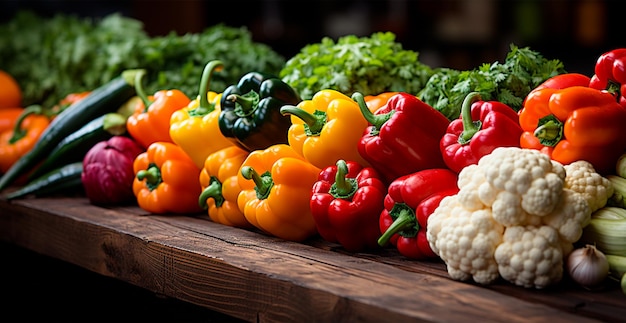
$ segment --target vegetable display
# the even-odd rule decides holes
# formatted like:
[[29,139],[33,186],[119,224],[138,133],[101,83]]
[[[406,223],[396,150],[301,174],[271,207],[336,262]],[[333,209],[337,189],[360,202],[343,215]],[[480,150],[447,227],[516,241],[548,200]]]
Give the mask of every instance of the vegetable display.
[[[468,71],[429,67],[419,62],[417,52],[402,49],[390,31],[361,38],[352,35],[307,46],[285,64],[270,53],[262,58],[263,48],[235,42],[242,34],[223,27],[218,33],[147,39],[136,25],[128,27],[129,46],[115,53],[118,38],[110,38],[111,47],[100,54],[112,60],[105,64],[89,50],[73,52],[67,60],[78,62],[90,57],[94,68],[65,93],[39,93],[39,100],[61,96],[59,103],[0,108],[0,189],[7,200],[73,193],[83,194],[93,205],[111,208],[124,204],[156,217],[174,214],[198,215],[217,224],[269,235],[272,241],[339,244],[342,252],[402,256],[404,261],[427,261],[446,270],[450,279],[486,285],[501,281],[524,288],[543,289],[561,282],[566,275],[581,288],[596,290],[626,285],[626,111],[624,93],[626,78],[626,49],[619,48],[603,53],[593,65],[594,76],[566,72],[560,60],[550,60],[530,49],[511,45],[505,61],[488,63]],[[67,83],[42,84],[41,92],[68,87]],[[106,20],[114,30],[132,21]],[[111,79],[110,74],[125,64],[133,65]],[[0,64],[14,48],[0,49]],[[40,114],[42,123],[35,130],[33,112]],[[92,29],[93,37],[85,39],[86,44],[102,36]],[[1,35],[0,45],[16,45]],[[26,99],[36,99],[29,84]],[[122,65],[114,53],[129,61]],[[67,70],[73,77],[81,67]],[[188,84],[193,84],[193,98],[189,95]],[[58,75],[50,75],[50,80],[62,81]],[[202,49],[216,45],[212,53]],[[176,62],[162,61],[175,56]],[[243,62],[255,60],[251,67]]]

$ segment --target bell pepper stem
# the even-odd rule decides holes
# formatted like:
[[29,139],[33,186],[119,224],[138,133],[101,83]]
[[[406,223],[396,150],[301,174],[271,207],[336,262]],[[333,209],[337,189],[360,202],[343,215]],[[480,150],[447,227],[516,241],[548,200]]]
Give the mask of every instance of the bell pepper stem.
[[225,200],[222,194],[222,184],[216,177],[212,176],[210,180],[209,184],[201,193],[198,201],[201,208],[206,210],[208,206],[207,205],[207,199],[213,198],[215,202],[216,207],[221,207]]
[[255,184],[255,190],[257,194],[257,198],[260,200],[267,198],[274,184],[273,180],[269,172],[265,172],[264,174],[260,175],[250,166],[243,166],[241,169],[241,173],[244,178],[249,180],[253,180]]
[[137,179],[141,181],[145,179],[147,188],[151,191],[157,188],[162,181],[161,173],[159,168],[154,164],[150,164],[147,169],[143,170],[139,170],[136,175]]
[[13,144],[26,136],[28,130],[21,128],[24,121],[28,116],[38,114],[42,114],[43,111],[40,105],[31,105],[24,109],[21,113],[16,120],[13,131],[13,135],[11,137],[8,142],[9,144]]
[[222,70],[224,66],[222,62],[218,60],[213,60],[206,64],[202,74],[198,92],[199,104],[198,108],[195,109],[194,113],[197,115],[205,115],[211,112],[215,109],[215,104],[209,103],[207,94],[209,90],[210,81],[214,72]]
[[389,212],[390,216],[395,220],[378,239],[378,245],[382,247],[386,246],[393,235],[398,234],[405,236],[415,236],[419,228],[419,224],[417,221],[414,210],[404,203],[396,203]]
[[143,80],[146,74],[145,70],[138,70],[136,74],[134,74],[135,79],[134,80],[134,85],[137,95],[142,101],[144,105],[144,112],[147,112],[149,107],[152,103],[152,102],[148,97],[143,86]]
[[231,94],[226,97],[226,100],[232,101],[232,102],[236,103],[235,113],[240,117],[246,117],[252,114],[258,105],[260,100],[260,97],[258,93],[253,90],[243,95],[235,94]]
[[350,199],[355,193],[358,187],[356,179],[352,178],[347,178],[348,170],[347,163],[343,160],[339,159],[336,164],[337,170],[335,177],[335,181],[332,185],[330,192],[331,195],[336,198]]
[[352,94],[352,99],[357,103],[362,114],[367,121],[373,126],[373,131],[369,134],[376,135],[380,130],[380,129],[386,121],[388,121],[395,112],[395,109],[389,112],[384,114],[375,114],[371,112],[366,103],[362,94],[358,92]]
[[472,107],[473,103],[481,100],[480,94],[477,92],[470,92],[465,98],[462,105],[461,113],[463,128],[463,130],[458,139],[458,143],[462,145],[468,144],[474,135],[480,130],[482,126],[482,122],[479,120],[475,122],[472,118]]
[[312,114],[303,109],[296,106],[290,105],[285,105],[280,108],[280,112],[282,116],[289,115],[293,115],[297,117],[303,121],[307,129],[305,131],[308,136],[319,136],[323,127],[326,123],[326,113],[322,111],[317,110]]
[[619,103],[621,95],[622,95],[621,90],[621,84],[612,80],[608,80],[606,89],[607,91],[615,96],[617,102]]
[[542,145],[552,147],[556,145],[561,139],[563,135],[563,123],[559,120],[553,115],[549,115],[539,119],[538,125],[534,132],[534,136],[537,137]]

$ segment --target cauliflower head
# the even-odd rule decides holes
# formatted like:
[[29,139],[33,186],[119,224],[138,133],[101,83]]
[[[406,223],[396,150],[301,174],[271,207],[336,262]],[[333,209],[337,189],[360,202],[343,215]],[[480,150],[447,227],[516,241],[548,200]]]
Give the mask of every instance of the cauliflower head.
[[548,156],[536,150],[513,147],[500,147],[479,160],[478,164],[466,167],[459,174],[458,184],[460,189],[459,194],[464,205],[472,209],[485,205],[492,208],[494,218],[501,223],[508,226],[516,225],[537,224],[541,222],[537,217],[545,216],[553,211],[558,204],[564,186],[565,170],[562,164],[551,160]]
[[503,279],[520,286],[541,289],[561,280],[563,275],[563,262],[564,256],[562,251],[558,232],[550,226],[512,226],[505,229],[502,242],[495,250],[495,259],[498,264],[498,270]]
[[473,279],[476,283],[490,284],[500,277],[519,286],[541,288],[560,281],[562,277],[564,259],[573,249],[573,245],[582,235],[583,228],[589,223],[592,211],[587,196],[565,186],[566,168],[539,151],[514,147],[501,147],[480,159],[477,164],[468,166],[459,172],[458,181],[459,193],[443,199],[428,220],[426,233],[431,248],[447,265],[448,274],[454,279],[461,280]]
[[593,212],[605,206],[608,200],[614,192],[614,188],[610,180],[597,173],[595,169],[591,163],[583,160],[579,160],[564,166],[566,174],[565,181],[565,188],[567,188],[582,194],[586,200],[592,212]]
[[472,211],[463,207],[458,196],[454,195],[445,198],[441,201],[439,206],[428,219],[426,233],[431,249],[446,263],[448,273],[451,278],[462,281],[472,279],[479,284],[490,284],[499,278],[498,265],[495,260],[494,255],[497,246],[501,243],[504,227],[493,219],[489,208],[484,208]]

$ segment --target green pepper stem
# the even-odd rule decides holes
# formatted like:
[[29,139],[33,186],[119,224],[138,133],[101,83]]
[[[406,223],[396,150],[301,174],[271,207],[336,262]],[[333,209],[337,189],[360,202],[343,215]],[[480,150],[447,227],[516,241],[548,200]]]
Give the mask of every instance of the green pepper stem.
[[255,190],[257,194],[257,198],[260,200],[268,197],[272,187],[273,187],[274,183],[270,173],[266,172],[260,176],[253,168],[249,166],[243,166],[241,169],[241,173],[244,178],[249,180],[253,180],[255,184]]
[[472,118],[472,105],[481,99],[480,93],[476,92],[470,92],[465,98],[462,105],[461,116],[462,118],[463,130],[458,139],[458,143],[462,145],[468,144],[475,134],[480,130],[482,126],[482,122],[479,120],[475,122]]
[[285,105],[280,108],[280,112],[283,116],[288,115],[293,115],[297,117],[303,121],[307,127],[309,136],[318,136],[326,123],[326,113],[318,110],[313,114],[312,114],[301,108],[296,106],[290,105]]
[[149,107],[152,103],[152,102],[148,97],[143,86],[143,80],[146,74],[145,70],[138,70],[134,76],[135,77],[134,82],[135,92],[136,90],[137,95],[142,101],[144,105],[144,112],[147,112]]
[[384,123],[388,121],[395,112],[395,109],[389,112],[384,114],[375,114],[371,112],[366,103],[362,94],[358,92],[354,92],[352,96],[352,100],[356,101],[362,114],[367,121],[372,125],[373,125],[374,129],[371,135],[376,135],[380,130]]
[[147,188],[151,191],[157,188],[162,181],[161,173],[159,168],[154,164],[150,164],[147,169],[143,170],[139,170],[136,175],[137,179],[141,181],[145,179]]
[[349,199],[353,196],[356,191],[358,187],[356,179],[352,178],[347,178],[348,170],[347,163],[341,159],[336,162],[337,170],[335,180],[331,188],[330,192],[333,197],[338,198]]
[[542,145],[552,147],[556,145],[561,139],[563,135],[563,123],[557,118],[552,114],[539,119],[538,125],[533,134],[537,137]]
[[617,82],[610,80],[608,80],[606,88],[607,91],[615,96],[617,102],[619,103],[622,95],[621,90],[621,84]]
[[224,66],[222,62],[218,60],[213,60],[208,63],[205,67],[202,74],[198,94],[199,101],[199,105],[194,111],[194,115],[205,115],[215,110],[215,104],[211,104],[208,100],[208,96],[210,81],[214,72],[222,70]]
[[419,224],[416,219],[415,212],[407,205],[403,203],[396,203],[389,213],[394,219],[394,221],[378,239],[378,245],[382,247],[386,246],[391,238],[395,234],[400,234],[404,231],[412,232],[402,236],[415,236],[419,228]]
[[207,199],[214,198],[216,207],[221,207],[225,201],[222,192],[222,184],[216,177],[212,176],[209,184],[201,193],[199,197],[198,203],[201,208],[206,210],[208,206],[207,205]]
[[42,114],[42,107],[38,105],[31,105],[24,109],[16,120],[13,131],[13,134],[9,140],[9,144],[13,144],[26,136],[27,132],[26,129],[21,128],[24,121],[28,116],[38,114]]
[[243,95],[235,94],[231,94],[226,97],[226,99],[235,103],[239,105],[239,108],[236,108],[235,110],[238,116],[243,117],[250,115],[254,111],[258,105],[260,100],[259,94],[254,91],[251,91]]

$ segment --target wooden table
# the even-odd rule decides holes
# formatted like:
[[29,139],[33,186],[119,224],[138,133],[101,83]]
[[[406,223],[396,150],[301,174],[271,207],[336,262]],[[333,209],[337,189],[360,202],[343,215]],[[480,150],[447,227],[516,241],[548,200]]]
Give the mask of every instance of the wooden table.
[[96,273],[118,279],[167,297],[175,298],[251,322],[456,322],[472,320],[507,322],[574,322],[597,321],[613,322],[626,320],[626,297],[614,282],[599,291],[587,291],[566,280],[556,286],[543,290],[526,289],[502,282],[487,286],[450,280],[441,261],[417,261],[403,258],[393,248],[370,253],[347,253],[338,245],[328,243],[318,238],[304,243],[289,242],[252,231],[212,223],[207,216],[150,215],[136,206],[104,208],[91,205],[85,197],[77,196],[0,201],[0,240],[80,266]]

